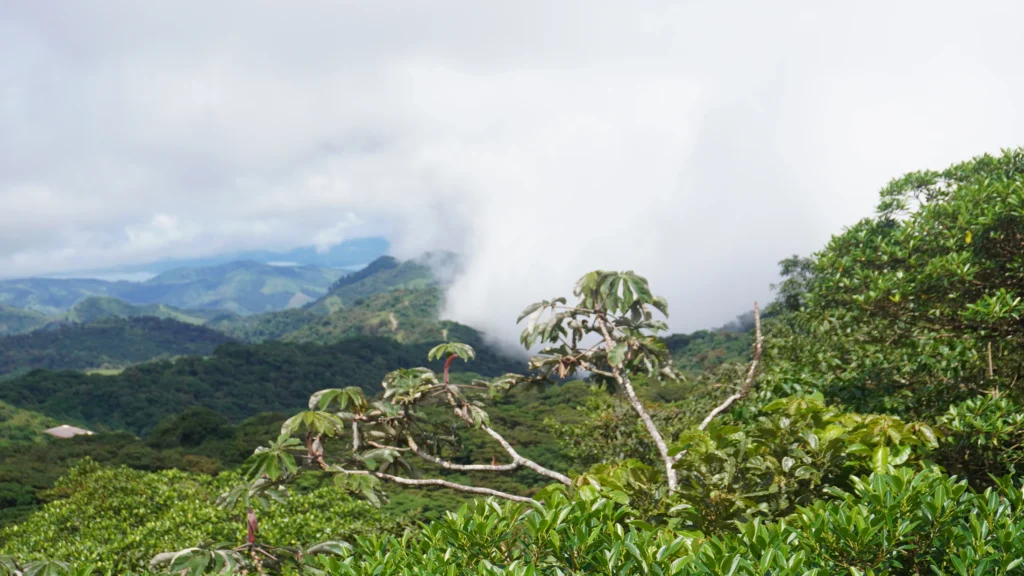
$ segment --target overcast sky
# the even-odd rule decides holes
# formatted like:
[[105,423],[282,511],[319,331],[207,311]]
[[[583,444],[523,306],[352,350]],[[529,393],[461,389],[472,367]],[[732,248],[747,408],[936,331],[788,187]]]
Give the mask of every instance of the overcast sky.
[[598,267],[637,270],[672,304],[672,328],[686,330],[720,324],[769,297],[778,259],[813,252],[844,227],[871,213],[879,189],[894,176],[1024,144],[1023,2],[825,2],[541,1],[191,2],[32,2],[0,0],[0,277],[58,273],[243,249],[330,245],[352,236],[386,233],[401,258],[435,248],[458,249],[469,263],[449,295],[448,315],[505,336],[516,333],[515,313],[534,299],[568,293],[578,275]]

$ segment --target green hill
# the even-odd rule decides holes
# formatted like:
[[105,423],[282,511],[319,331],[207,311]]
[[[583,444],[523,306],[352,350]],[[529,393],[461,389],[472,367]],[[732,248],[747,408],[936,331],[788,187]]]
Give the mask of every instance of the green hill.
[[76,303],[90,296],[115,296],[121,291],[130,287],[133,283],[125,282],[111,282],[94,279],[75,279],[31,278],[25,279],[0,281],[0,304],[56,316],[63,313]]
[[45,325],[54,319],[39,312],[2,305],[0,305],[0,336],[13,335],[29,332]]
[[38,413],[21,409],[0,401],[0,447],[12,443],[41,440],[41,432],[58,424],[55,420]]
[[330,285],[342,274],[337,270],[305,266],[289,267],[268,265],[250,261],[244,261],[204,268],[181,268],[171,270],[120,292],[119,297],[129,302],[140,304],[160,303],[185,309],[221,309],[240,314],[247,314],[286,309],[317,298],[325,294]]
[[[431,344],[402,344],[388,338],[359,338],[342,341],[328,346],[274,342],[255,345],[226,344],[217,348],[212,357],[185,356],[172,361],[159,361],[133,366],[115,375],[84,374],[80,372],[39,370],[0,383],[0,400],[68,422],[83,424],[92,428],[123,429],[139,433],[151,428],[163,418],[193,406],[205,406],[235,421],[262,412],[298,410],[313,391],[332,386],[360,386],[370,394],[379,391],[382,377],[390,370],[422,364]],[[471,366],[476,373],[498,375],[521,367],[521,363],[507,358],[475,341],[479,346],[477,359]],[[175,323],[179,326],[200,330],[204,328]],[[173,323],[169,320],[147,320],[147,322]],[[89,329],[74,326],[71,331]]]
[[0,338],[0,374],[21,370],[42,368],[78,370],[108,366],[121,366],[146,361],[154,358],[190,354],[210,354],[217,345],[232,341],[229,337],[208,328],[183,323],[174,320],[144,317],[126,319],[110,318],[86,324],[64,324],[26,334]]
[[420,261],[412,260],[401,262],[390,256],[384,256],[370,263],[366,268],[341,278],[331,286],[326,295],[309,307],[311,311],[323,314],[333,312],[341,308],[354,305],[357,300],[390,290],[401,288],[422,288],[438,284],[429,267]]
[[151,317],[169,319],[189,324],[204,325],[215,319],[220,320],[227,318],[238,318],[237,314],[224,310],[185,310],[162,304],[136,305],[116,298],[108,297],[92,296],[74,305],[65,316],[66,321],[77,323],[88,323],[107,318],[124,318]]
[[439,322],[438,315],[442,295],[440,289],[434,285],[421,288],[398,288],[356,299],[350,307],[337,309],[283,336],[285,341],[324,343],[334,342],[342,339],[364,336],[376,336],[392,338],[400,342],[424,342],[444,339],[443,330],[452,323]]
[[[402,341],[418,341],[441,338],[436,318],[439,299],[438,284],[430,268],[421,261],[413,260],[401,262],[390,256],[383,256],[359,271],[339,278],[320,299],[300,307],[242,317],[224,317],[210,320],[207,325],[240,340],[254,342],[278,339],[301,342],[330,343],[342,338],[364,335],[392,336]],[[392,328],[389,313],[394,310],[399,329]],[[424,326],[429,323],[435,324],[426,328],[431,334],[424,337]],[[382,296],[392,291],[400,291],[402,295]],[[411,330],[417,334],[411,340],[407,337]]]

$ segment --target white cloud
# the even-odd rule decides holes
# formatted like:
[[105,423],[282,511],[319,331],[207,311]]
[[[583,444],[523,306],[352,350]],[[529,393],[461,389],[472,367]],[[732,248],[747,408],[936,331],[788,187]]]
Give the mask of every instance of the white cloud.
[[448,313],[509,338],[517,309],[534,299],[568,292],[574,279],[590,268],[632,268],[650,277],[655,290],[671,299],[674,329],[691,329],[723,322],[768,295],[779,258],[816,249],[842,227],[871,212],[878,188],[904,171],[936,167],[1024,142],[1024,78],[1014,73],[1024,44],[1017,28],[1024,10],[1019,2],[867,2],[841,7],[820,2],[708,3],[594,1],[474,3],[451,0],[426,3],[304,3],[299,8],[266,2],[187,2],[164,6],[124,1],[77,2],[58,12],[29,3],[0,6],[0,258],[0,276],[48,273],[237,249],[324,245],[386,229],[400,257],[442,247],[467,253],[467,268],[450,293]]

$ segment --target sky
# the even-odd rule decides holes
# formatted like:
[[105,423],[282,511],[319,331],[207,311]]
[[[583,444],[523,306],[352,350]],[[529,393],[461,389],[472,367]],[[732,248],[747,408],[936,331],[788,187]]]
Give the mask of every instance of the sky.
[[60,4],[0,0],[0,277],[59,274],[246,250],[330,247],[350,238],[385,235],[395,256],[407,258],[435,248],[459,251],[467,262],[448,294],[445,315],[507,339],[516,336],[515,314],[533,300],[570,294],[574,280],[590,269],[631,269],[649,278],[654,291],[670,299],[672,329],[689,330],[718,325],[770,298],[780,258],[817,251],[845,226],[871,214],[880,188],[904,172],[945,166],[981,154],[1024,144],[1024,75],[1017,73],[1024,50],[1024,2],[1008,1],[717,2],[576,0],[331,2],[205,1],[152,2],[79,0]]

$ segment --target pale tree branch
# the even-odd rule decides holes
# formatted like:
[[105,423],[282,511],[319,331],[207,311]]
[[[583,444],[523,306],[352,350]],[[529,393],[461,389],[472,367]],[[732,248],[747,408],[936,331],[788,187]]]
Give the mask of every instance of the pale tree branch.
[[758,306],[756,301],[754,305],[755,329],[755,335],[754,354],[743,385],[739,391],[729,397],[722,403],[711,411],[705,418],[698,427],[699,430],[705,430],[712,420],[736,401],[746,396],[749,392],[754,382],[757,369],[759,365],[763,349],[763,341],[761,329],[761,320]]
[[[496,431],[481,423],[480,428],[497,441],[513,460],[514,465],[528,468],[541,475],[559,482],[567,486],[571,485],[571,480],[563,474],[546,468],[535,462],[522,456]],[[476,426],[467,408],[456,400],[450,390],[446,396],[448,403],[452,406],[454,413],[471,427]],[[448,387],[446,374],[446,391]]]
[[530,469],[539,474],[559,482],[567,486],[571,485],[571,480],[565,475],[546,468],[533,461],[522,456],[497,432],[488,426],[482,424],[481,428],[499,443],[512,458],[513,462]]
[[[678,484],[677,474],[673,467],[675,460],[669,455],[668,446],[653,420],[644,407],[635,390],[630,380],[619,367],[612,365],[612,375],[623,390],[629,403],[641,419],[645,427],[655,444],[658,450],[665,467],[666,479],[669,491],[674,493]],[[609,353],[614,348],[615,344],[607,328],[605,319],[598,315],[594,321],[600,330]]]
[[465,485],[439,479],[412,479],[376,472],[367,474],[371,474],[379,479],[402,485],[419,487],[434,486],[444,487],[458,491],[475,494],[496,497],[512,501],[536,504],[539,503],[531,498],[503,492],[488,488]]
[[500,465],[487,465],[477,464],[467,465],[457,464],[434,456],[420,449],[412,437],[407,437],[407,441],[410,449],[420,458],[448,470],[465,471],[493,471],[497,472],[514,470],[520,467],[520,462],[514,462],[510,464]]
[[[760,362],[763,350],[763,339],[761,327],[761,319],[758,305],[755,301],[754,306],[755,332],[754,354],[742,387],[738,391],[727,398],[720,404],[710,411],[697,428],[702,431],[719,415],[730,407],[734,402],[745,397],[750,391],[754,383],[757,369]],[[683,451],[673,456],[673,463],[685,456],[687,451]]]
[[364,470],[350,470],[338,467],[332,468],[321,462],[321,468],[328,471],[350,475],[372,476],[384,481],[406,486],[425,487],[433,486],[443,487],[462,492],[500,498],[516,502],[539,504],[533,499],[488,488],[461,484],[440,479],[418,479],[406,478],[389,474]]

